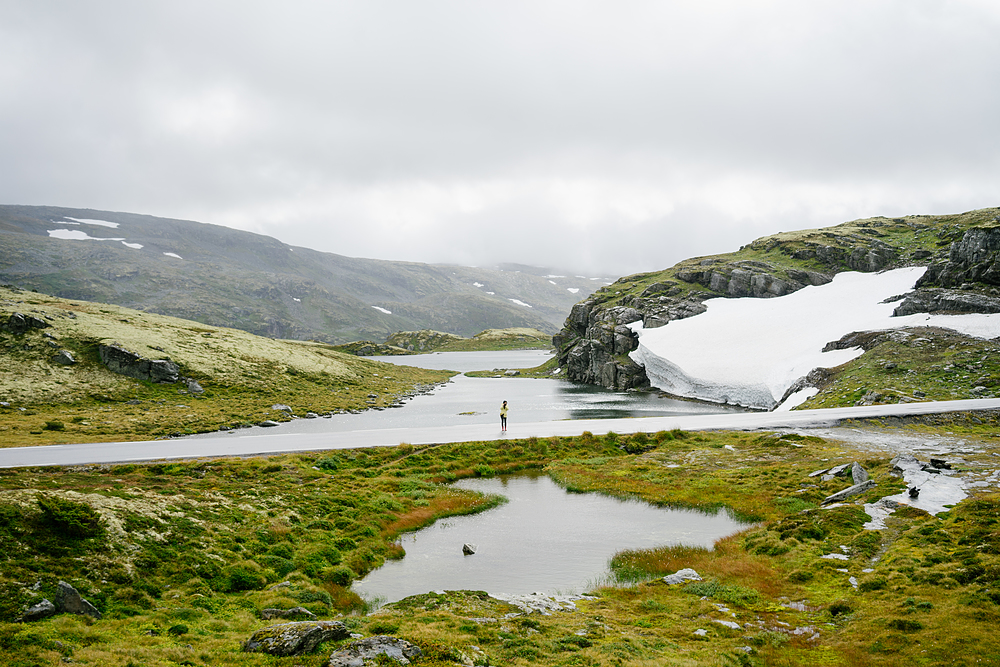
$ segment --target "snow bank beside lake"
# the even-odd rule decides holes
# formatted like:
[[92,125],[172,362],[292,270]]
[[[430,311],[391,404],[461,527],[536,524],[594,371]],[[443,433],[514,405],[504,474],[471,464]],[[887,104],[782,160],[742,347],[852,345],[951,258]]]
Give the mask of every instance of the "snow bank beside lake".
[[877,274],[850,272],[838,273],[830,284],[806,287],[786,296],[769,299],[746,298],[706,300],[707,312],[653,329],[643,329],[640,321],[630,325],[639,335],[639,348],[629,356],[644,367],[652,385],[674,395],[771,410],[794,382],[815,368],[837,366],[863,354],[860,348],[822,352],[823,346],[851,332],[921,326],[943,327],[986,339],[1000,335],[1000,315],[938,315],[918,314],[896,318],[890,317],[898,302],[882,303],[885,299],[909,292],[926,268],[910,267]]

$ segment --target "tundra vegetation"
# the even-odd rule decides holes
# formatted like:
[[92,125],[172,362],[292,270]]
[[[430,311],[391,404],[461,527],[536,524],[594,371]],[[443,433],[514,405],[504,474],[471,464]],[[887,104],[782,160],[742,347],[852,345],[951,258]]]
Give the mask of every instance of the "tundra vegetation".
[[[263,609],[303,607],[322,618],[342,618],[352,631],[366,635],[391,634],[415,643],[425,652],[416,664],[605,665],[885,665],[993,663],[1000,659],[1000,641],[994,629],[1000,615],[1000,497],[985,487],[938,517],[905,506],[888,519],[885,531],[866,530],[863,504],[906,489],[903,480],[891,475],[890,454],[795,433],[671,432],[572,437],[350,450],[253,458],[62,468],[0,470],[0,663],[18,667],[61,664],[125,665],[323,665],[336,643],[324,644],[315,654],[284,658],[240,653],[241,643],[254,631],[275,622],[262,619]],[[376,613],[350,590],[350,583],[390,559],[405,557],[398,536],[446,516],[488,509],[503,500],[455,489],[446,483],[459,478],[510,473],[540,468],[571,492],[594,492],[711,512],[724,508],[755,525],[706,549],[677,546],[617,554],[609,564],[615,579],[595,588],[574,612],[526,615],[481,591],[426,593],[386,605]],[[952,464],[959,473],[995,468],[997,416],[980,413],[976,418],[946,417],[919,427],[960,432],[969,452]],[[32,623],[14,623],[25,607],[51,597],[59,580],[70,582],[104,614],[102,619],[62,614]],[[849,485],[850,479],[810,477],[812,471],[859,460],[878,486],[833,508],[820,506],[826,496]],[[668,586],[661,578],[682,568],[694,568],[704,580]]]

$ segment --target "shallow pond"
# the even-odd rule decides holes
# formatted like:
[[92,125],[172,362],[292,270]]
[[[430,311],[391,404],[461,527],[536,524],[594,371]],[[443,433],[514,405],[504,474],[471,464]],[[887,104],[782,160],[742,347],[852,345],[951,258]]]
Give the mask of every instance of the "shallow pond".
[[[354,590],[367,599],[392,602],[408,596],[435,590],[481,589],[492,593],[518,594],[535,592],[568,594],[583,592],[608,576],[608,561],[617,551],[678,544],[711,547],[714,541],[747,527],[723,512],[713,515],[693,511],[658,508],[640,501],[624,501],[593,493],[568,493],[545,475],[460,480],[454,486],[506,496],[510,502],[480,514],[439,520],[433,526],[402,536],[401,543],[407,554],[402,560],[389,562],[354,585]],[[463,555],[463,543],[476,544],[475,555]]]

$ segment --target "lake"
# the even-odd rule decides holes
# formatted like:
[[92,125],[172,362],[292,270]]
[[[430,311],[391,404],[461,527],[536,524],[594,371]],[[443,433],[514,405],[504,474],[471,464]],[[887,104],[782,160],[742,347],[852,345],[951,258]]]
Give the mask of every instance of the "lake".
[[[327,419],[294,420],[279,427],[283,432],[296,433],[344,432],[377,429],[435,427],[499,422],[499,406],[506,399],[510,407],[509,419],[511,424],[583,419],[601,419],[745,412],[736,407],[664,398],[655,391],[618,391],[557,379],[505,378],[474,378],[458,375],[429,393],[413,397],[401,407],[365,411],[359,414],[339,414]],[[528,368],[540,365],[551,356],[551,352],[542,350],[493,352],[451,352],[400,356],[367,358],[394,364],[463,372],[499,368]]]

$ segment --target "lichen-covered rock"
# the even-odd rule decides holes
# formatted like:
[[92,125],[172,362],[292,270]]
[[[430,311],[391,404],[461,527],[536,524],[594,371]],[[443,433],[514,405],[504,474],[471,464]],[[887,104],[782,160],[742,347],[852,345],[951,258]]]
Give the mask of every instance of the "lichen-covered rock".
[[301,655],[312,651],[323,642],[350,638],[350,633],[343,623],[336,621],[300,621],[269,626],[254,633],[242,646],[243,652],[258,652],[278,656],[286,656]]
[[56,609],[61,612],[88,616],[98,619],[102,619],[102,614],[88,601],[81,597],[77,589],[68,583],[63,581],[59,581],[55,602]]
[[403,665],[407,665],[414,659],[422,655],[421,649],[408,641],[385,635],[379,635],[356,641],[333,653],[328,664],[329,667],[365,667],[366,662],[375,660],[380,655],[385,655]]

